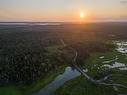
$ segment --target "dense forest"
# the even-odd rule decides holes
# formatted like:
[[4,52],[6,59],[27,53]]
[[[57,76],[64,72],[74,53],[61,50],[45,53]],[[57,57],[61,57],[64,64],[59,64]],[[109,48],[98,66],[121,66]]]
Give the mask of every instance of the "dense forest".
[[[74,49],[78,51],[79,56],[78,54],[77,63],[79,64],[83,64],[85,60],[85,59],[89,57],[91,53],[96,52],[105,52],[111,50],[114,46],[109,43],[103,43],[105,42],[100,39],[106,40],[110,38],[111,39],[118,39],[118,37],[120,37],[119,39],[123,39],[125,35],[123,29],[126,25],[112,24],[101,24],[101,28],[100,29],[100,24],[95,25],[91,24],[89,24],[85,26],[79,25],[72,25],[50,26],[45,26],[47,27],[39,26],[25,26],[14,28],[16,26],[1,26],[0,29],[0,84],[3,85],[12,84],[21,85],[30,84],[37,81],[40,78],[44,77],[49,71],[53,70],[57,70],[57,68],[65,64],[69,64],[68,65],[72,64],[73,52],[69,47],[73,47]],[[66,47],[62,46],[60,39],[62,39],[67,43]],[[101,29],[103,26],[103,30]],[[109,28],[112,27],[114,28]],[[116,30],[115,32],[113,31]],[[119,31],[121,32],[116,32]]]

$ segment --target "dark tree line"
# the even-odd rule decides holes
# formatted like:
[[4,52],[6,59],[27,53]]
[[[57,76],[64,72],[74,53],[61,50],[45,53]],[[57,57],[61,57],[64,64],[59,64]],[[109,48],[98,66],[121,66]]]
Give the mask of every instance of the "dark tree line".
[[[113,46],[102,43],[100,43],[96,42],[83,44],[85,39],[87,39],[94,40],[95,36],[95,32],[90,32],[94,30],[91,27],[89,28],[93,30],[88,30],[83,26],[82,27],[78,26],[73,26],[64,25],[66,26],[53,27],[55,26],[38,27],[40,26],[34,27],[22,27],[18,28],[14,27],[4,28],[0,28],[0,85],[13,84],[30,84],[37,81],[39,79],[45,77],[46,74],[50,71],[55,70],[64,64],[70,64],[72,63],[73,51],[70,49],[66,48],[62,49],[61,47],[53,47],[56,46],[61,45],[61,44],[58,38],[63,38],[69,45],[77,50],[78,54],[77,63],[82,64],[84,61],[84,59],[88,58],[92,52],[96,52],[101,51],[105,52],[106,51]],[[83,43],[76,43],[80,41]],[[83,32],[87,30],[88,32]],[[51,47],[52,48],[47,48],[47,47]],[[99,35],[103,35],[101,34],[99,33]]]

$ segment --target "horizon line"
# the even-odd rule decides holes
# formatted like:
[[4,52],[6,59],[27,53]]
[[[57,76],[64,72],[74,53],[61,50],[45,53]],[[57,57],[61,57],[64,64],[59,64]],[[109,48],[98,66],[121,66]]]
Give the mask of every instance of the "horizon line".
[[[78,21],[29,21],[25,20],[27,21],[0,21],[0,23],[81,23]],[[101,23],[106,22],[127,22],[127,19],[123,20],[94,20],[86,21],[82,21],[82,23],[100,23],[103,22]]]

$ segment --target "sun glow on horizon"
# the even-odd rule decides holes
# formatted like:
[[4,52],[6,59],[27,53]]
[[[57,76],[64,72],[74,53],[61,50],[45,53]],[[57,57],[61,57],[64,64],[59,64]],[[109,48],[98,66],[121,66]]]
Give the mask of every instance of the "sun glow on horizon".
[[80,14],[80,18],[84,18],[85,14],[84,16],[84,12],[81,12]]
[[86,12],[82,11],[79,13],[79,20],[80,24],[84,23],[87,19],[86,16]]

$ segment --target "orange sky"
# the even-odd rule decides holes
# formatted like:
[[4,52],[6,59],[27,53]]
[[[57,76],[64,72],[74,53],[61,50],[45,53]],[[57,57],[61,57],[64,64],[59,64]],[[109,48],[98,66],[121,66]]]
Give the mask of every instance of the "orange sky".
[[122,4],[121,5],[120,0],[1,0],[0,3],[0,21],[79,21],[81,20],[80,16],[80,12],[82,12],[83,11],[86,16],[82,20],[86,21],[91,20],[126,20],[127,18],[127,4]]

